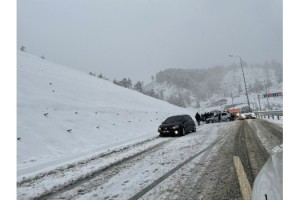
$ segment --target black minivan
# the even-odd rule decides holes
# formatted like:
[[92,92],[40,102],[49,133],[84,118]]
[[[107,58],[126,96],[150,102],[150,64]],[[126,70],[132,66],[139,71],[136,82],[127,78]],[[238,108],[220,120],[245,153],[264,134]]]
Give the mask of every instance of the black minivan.
[[173,116],[169,117],[159,126],[158,131],[160,133],[160,137],[167,136],[183,136],[188,133],[191,132],[196,132],[196,125],[191,116],[187,115],[175,115],[177,116]]

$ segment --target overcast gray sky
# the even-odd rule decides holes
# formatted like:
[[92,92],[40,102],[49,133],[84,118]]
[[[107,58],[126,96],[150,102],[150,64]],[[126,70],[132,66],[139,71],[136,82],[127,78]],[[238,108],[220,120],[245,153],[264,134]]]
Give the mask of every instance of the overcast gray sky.
[[74,68],[89,72],[101,73],[112,80],[127,77],[132,78],[134,82],[138,80],[148,83],[151,77],[161,70],[168,68],[206,68],[218,65],[228,65],[234,62],[238,63],[237,59],[228,57],[228,53],[242,56],[243,60],[248,63],[259,63],[274,60],[282,63],[282,0],[17,0],[17,37],[18,49],[23,44],[28,52],[39,56],[45,55],[46,59]]

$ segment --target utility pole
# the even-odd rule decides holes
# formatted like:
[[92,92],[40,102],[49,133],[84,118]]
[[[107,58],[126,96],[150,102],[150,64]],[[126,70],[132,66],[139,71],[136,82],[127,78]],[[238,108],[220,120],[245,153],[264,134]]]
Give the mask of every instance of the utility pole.
[[242,61],[241,57],[239,55],[240,61],[240,62],[242,70],[243,78],[244,80],[245,88],[247,99],[248,106],[251,111],[251,109],[249,99],[247,89],[245,77],[243,68]]
[[248,108],[251,110],[249,99],[248,94],[246,82],[244,73],[242,61],[241,56],[228,55],[230,56],[228,57],[239,57],[240,61],[240,63],[242,71],[243,78],[245,86],[246,97],[247,97]]

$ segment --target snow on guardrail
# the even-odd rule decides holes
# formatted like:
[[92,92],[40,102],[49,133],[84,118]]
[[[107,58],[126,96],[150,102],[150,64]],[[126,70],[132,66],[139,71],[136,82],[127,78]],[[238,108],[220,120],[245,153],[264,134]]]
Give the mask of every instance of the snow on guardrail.
[[252,112],[256,114],[255,115],[261,118],[266,117],[270,118],[270,115],[274,120],[274,116],[277,116],[278,121],[282,115],[283,117],[283,111],[275,110],[277,111],[256,111]]
[[277,111],[255,111],[253,112],[257,115],[270,115],[279,116],[283,116],[283,111],[275,110]]

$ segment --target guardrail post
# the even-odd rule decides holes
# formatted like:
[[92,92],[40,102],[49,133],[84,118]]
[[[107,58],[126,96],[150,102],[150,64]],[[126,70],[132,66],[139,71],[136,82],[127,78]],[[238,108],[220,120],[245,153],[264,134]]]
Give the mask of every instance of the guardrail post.
[[280,120],[283,115],[283,111],[265,111],[263,112],[253,112],[256,114],[257,118],[266,119],[266,118],[268,119],[272,118],[274,120],[277,115],[277,119]]

